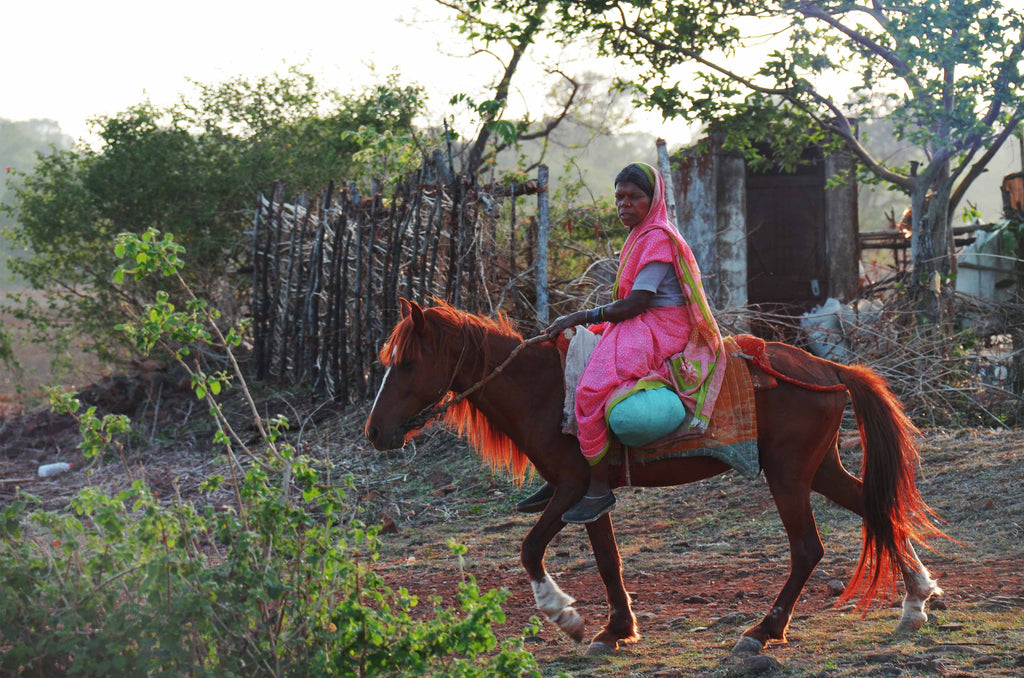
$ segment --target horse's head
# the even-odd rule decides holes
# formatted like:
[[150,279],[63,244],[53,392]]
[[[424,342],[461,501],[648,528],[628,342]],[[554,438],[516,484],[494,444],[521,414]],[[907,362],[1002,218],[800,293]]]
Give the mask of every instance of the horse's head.
[[377,450],[399,449],[416,431],[416,426],[409,424],[409,420],[424,409],[441,400],[451,387],[452,369],[444,355],[444,341],[438,335],[437,328],[432,327],[422,309],[414,302],[401,299],[401,319],[380,351],[380,359],[387,369],[364,429],[366,436]]

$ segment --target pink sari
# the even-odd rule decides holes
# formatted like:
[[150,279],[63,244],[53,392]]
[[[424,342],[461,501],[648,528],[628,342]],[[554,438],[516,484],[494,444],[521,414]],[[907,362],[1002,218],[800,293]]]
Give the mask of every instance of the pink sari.
[[706,430],[724,375],[725,355],[720,333],[704,294],[698,267],[690,249],[667,216],[664,185],[659,173],[655,171],[656,186],[650,210],[645,220],[631,231],[623,247],[613,294],[615,300],[628,297],[638,272],[649,262],[660,261],[673,264],[689,303],[679,307],[651,307],[635,317],[619,323],[608,323],[590,328],[602,335],[584,370],[577,387],[575,407],[581,451],[591,464],[598,464],[610,446],[607,416],[615,404],[638,390],[666,385],[675,390],[692,416],[687,420],[691,434],[698,435]]

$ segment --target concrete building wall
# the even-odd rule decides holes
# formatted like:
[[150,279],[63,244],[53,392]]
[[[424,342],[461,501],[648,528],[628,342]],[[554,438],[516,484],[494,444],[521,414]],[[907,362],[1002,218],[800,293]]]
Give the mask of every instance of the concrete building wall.
[[[748,303],[746,166],[744,161],[722,150],[722,135],[713,134],[698,146],[676,153],[673,180],[676,197],[677,226],[693,251],[701,270],[706,291],[713,305],[718,308],[743,307]],[[853,159],[846,153],[825,158],[824,173],[827,178],[846,170],[845,178],[841,185],[825,189],[825,215],[824,232],[829,294],[847,302],[855,298],[859,289],[857,188],[853,173]]]
[[701,271],[706,292],[713,305],[720,308],[745,306],[747,301],[746,288],[746,205],[743,161],[722,151],[720,136],[712,135],[708,149],[689,149],[677,155],[677,166],[673,179],[676,190],[676,207],[679,229],[693,251]]

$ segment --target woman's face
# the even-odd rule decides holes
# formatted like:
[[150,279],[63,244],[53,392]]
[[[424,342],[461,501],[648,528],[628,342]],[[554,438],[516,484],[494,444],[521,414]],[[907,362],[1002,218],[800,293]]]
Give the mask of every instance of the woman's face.
[[651,200],[643,190],[635,184],[630,182],[621,182],[615,185],[615,203],[618,216],[623,225],[631,230],[642,222],[650,211]]

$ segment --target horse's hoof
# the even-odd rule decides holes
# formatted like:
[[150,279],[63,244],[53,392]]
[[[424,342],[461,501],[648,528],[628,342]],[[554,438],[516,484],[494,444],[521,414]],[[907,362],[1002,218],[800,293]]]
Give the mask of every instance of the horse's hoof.
[[899,623],[896,630],[896,635],[915,635],[924,625],[927,618],[922,619],[914,617],[916,618],[903,618]]
[[585,653],[585,656],[590,657],[597,657],[616,653],[616,648],[606,643],[599,641],[595,641],[590,644]]
[[763,650],[765,644],[750,636],[742,636],[734,646],[730,654],[734,657],[747,657],[757,655]]
[[584,622],[581,616],[571,607],[567,607],[562,610],[552,621],[565,633],[573,640],[578,643],[582,643],[584,636]]

